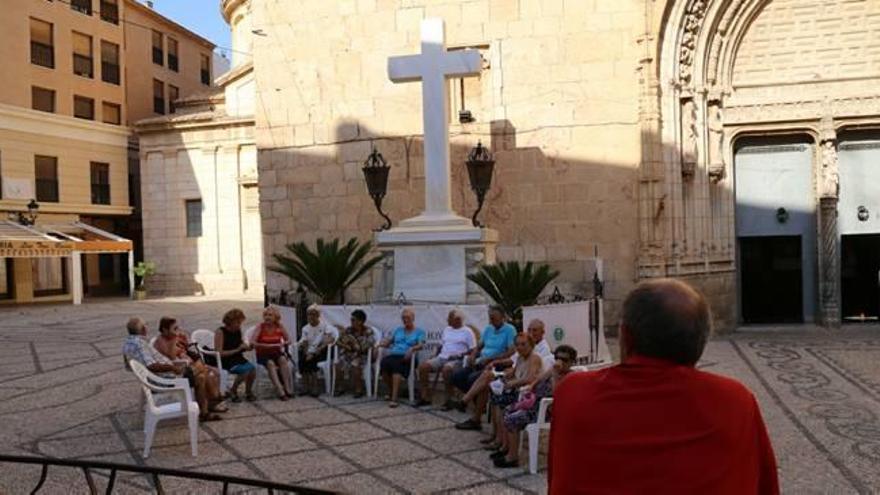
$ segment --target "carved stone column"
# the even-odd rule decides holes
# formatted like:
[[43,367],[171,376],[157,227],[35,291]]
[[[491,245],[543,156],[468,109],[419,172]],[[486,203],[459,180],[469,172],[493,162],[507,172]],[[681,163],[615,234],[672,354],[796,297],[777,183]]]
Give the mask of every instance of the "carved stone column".
[[819,191],[819,261],[820,277],[819,282],[820,304],[820,322],[824,327],[837,328],[841,325],[839,236],[837,226],[839,181],[838,176],[837,138],[831,117],[825,117],[822,122],[822,132],[820,144],[820,155],[821,159],[818,184]]

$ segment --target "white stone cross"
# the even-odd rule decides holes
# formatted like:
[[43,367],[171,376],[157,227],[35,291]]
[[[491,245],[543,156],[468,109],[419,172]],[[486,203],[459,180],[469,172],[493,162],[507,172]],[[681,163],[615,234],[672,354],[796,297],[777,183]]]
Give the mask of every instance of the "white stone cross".
[[447,78],[479,75],[482,66],[479,52],[475,50],[462,50],[447,52],[445,44],[445,28],[443,20],[438,18],[428,18],[421,22],[421,54],[392,57],[388,59],[388,72],[390,80],[396,83],[419,81],[423,84],[422,88],[425,164],[425,209],[420,216],[402,223],[410,226],[447,224],[451,225],[469,222],[452,211],[451,202],[449,144],[449,101]]

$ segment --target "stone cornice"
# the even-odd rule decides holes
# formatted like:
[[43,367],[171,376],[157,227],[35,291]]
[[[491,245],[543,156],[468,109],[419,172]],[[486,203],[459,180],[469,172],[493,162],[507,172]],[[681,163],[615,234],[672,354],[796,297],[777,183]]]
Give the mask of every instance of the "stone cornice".
[[28,133],[44,136],[126,148],[128,144],[128,139],[132,132],[129,127],[106,124],[62,115],[50,113],[4,104],[0,104],[0,130]]
[[222,14],[226,22],[231,25],[232,13],[241,6],[248,2],[250,0],[221,0],[221,4],[220,6]]

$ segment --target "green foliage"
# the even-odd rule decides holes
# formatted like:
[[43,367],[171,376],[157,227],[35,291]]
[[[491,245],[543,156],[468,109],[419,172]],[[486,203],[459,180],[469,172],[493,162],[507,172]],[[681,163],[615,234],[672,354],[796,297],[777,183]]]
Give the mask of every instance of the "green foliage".
[[541,293],[560,273],[555,270],[551,270],[548,265],[542,264],[536,267],[532,262],[528,262],[523,266],[518,262],[502,262],[496,265],[483,265],[477,273],[469,275],[468,279],[477,284],[494,302],[502,307],[506,313],[520,327],[522,323],[522,310],[524,306],[534,305]]
[[338,238],[328,242],[318,238],[314,252],[302,242],[290,243],[285,247],[292,256],[277,253],[272,255],[278,265],[267,268],[274,272],[284,274],[320,298],[322,303],[329,304],[344,303],[345,290],[382,260],[384,256],[380,255],[367,259],[367,255],[372,247],[372,242],[361,243],[355,238],[350,238],[346,244],[341,246]]
[[145,284],[147,277],[151,276],[155,274],[155,263],[151,262],[147,262],[141,261],[137,265],[133,267],[133,271],[136,276],[140,279],[138,286],[138,290],[145,290]]

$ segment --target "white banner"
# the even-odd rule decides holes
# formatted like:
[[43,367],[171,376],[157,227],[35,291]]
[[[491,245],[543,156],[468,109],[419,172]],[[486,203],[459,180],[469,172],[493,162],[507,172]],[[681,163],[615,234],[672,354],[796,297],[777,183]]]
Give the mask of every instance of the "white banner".
[[571,346],[578,351],[578,361],[583,362],[589,360],[595,363],[611,362],[611,356],[604,335],[601,319],[593,326],[598,330],[591,335],[590,326],[592,313],[590,309],[591,301],[578,302],[527,307],[523,308],[523,320],[525,325],[533,319],[539,319],[545,323],[545,338],[553,349],[564,343]]
[[[346,327],[350,325],[351,312],[357,309],[363,310],[367,315],[367,325],[377,329],[385,336],[402,324],[400,317],[401,312],[405,307],[413,310],[415,314],[415,325],[427,332],[427,340],[429,344],[440,344],[442,331],[447,325],[447,315],[453,309],[459,309],[464,313],[465,317],[464,325],[475,327],[479,334],[488,324],[488,305],[456,305],[414,304],[405,306],[393,305],[333,305],[321,306],[322,319],[329,324]],[[278,306],[284,326],[290,331],[297,329],[296,314],[295,308]]]

